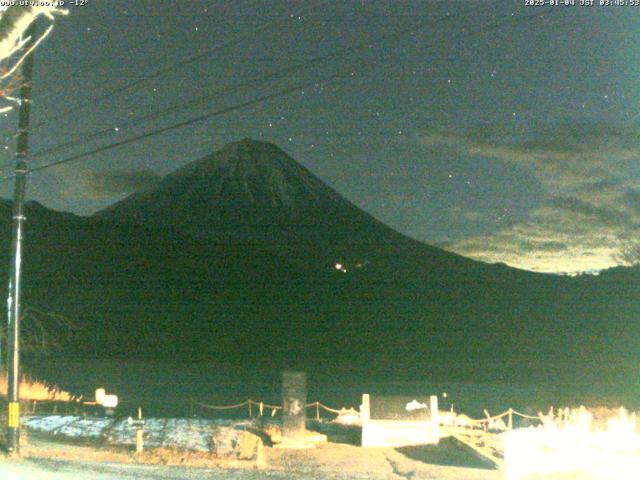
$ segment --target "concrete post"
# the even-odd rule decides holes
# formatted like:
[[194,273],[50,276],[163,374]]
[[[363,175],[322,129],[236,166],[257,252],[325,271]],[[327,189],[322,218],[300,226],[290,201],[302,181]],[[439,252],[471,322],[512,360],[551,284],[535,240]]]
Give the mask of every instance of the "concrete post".
[[438,397],[435,395],[431,395],[430,398],[431,427],[433,437],[437,444],[439,440],[439,420],[438,401]]
[[360,418],[362,423],[364,423],[370,419],[370,395],[368,394],[363,394],[362,397],[362,403],[360,406]]
[[138,420],[137,427],[135,431],[135,438],[136,454],[142,454],[144,449],[144,443],[143,439],[144,433],[144,424],[142,418],[142,412],[140,406],[138,409]]

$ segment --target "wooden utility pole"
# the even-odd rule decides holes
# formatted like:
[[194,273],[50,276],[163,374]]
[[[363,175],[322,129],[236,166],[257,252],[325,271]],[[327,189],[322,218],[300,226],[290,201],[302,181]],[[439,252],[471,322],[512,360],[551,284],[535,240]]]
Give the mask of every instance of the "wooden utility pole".
[[[19,380],[20,375],[19,338],[19,328],[21,312],[20,298],[21,294],[22,248],[24,223],[25,219],[24,206],[28,168],[27,164],[29,123],[32,85],[32,77],[34,53],[32,50],[22,64],[22,84],[20,92],[20,100],[18,128],[13,206],[12,253],[7,303],[8,313],[8,322],[7,381],[8,387],[7,398],[8,402],[7,423],[7,448],[10,453],[19,454],[20,444],[20,425]],[[35,18],[25,33],[29,39],[24,48],[27,52],[34,47],[36,40],[36,23]]]

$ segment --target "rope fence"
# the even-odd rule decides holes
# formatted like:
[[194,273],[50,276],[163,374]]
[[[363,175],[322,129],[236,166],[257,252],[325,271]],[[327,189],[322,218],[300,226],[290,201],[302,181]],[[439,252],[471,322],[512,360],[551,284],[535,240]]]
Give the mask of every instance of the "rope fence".
[[[282,410],[283,406],[265,403],[265,402],[249,399],[241,403],[230,405],[213,405],[200,402],[201,401],[191,400],[192,404],[210,410],[225,411],[247,407],[249,418],[256,416],[260,417],[264,416],[266,411],[272,417]],[[463,423],[469,426],[491,428],[496,426],[496,422],[507,417],[507,422],[506,426],[509,430],[513,428],[513,417],[516,416],[525,419],[541,421],[540,416],[534,416],[525,414],[511,408],[499,414],[491,416],[485,409],[486,418],[480,419],[473,419],[465,418]],[[325,411],[337,415],[348,413],[355,410],[346,408],[338,409],[332,408],[318,401],[305,404],[306,409],[315,408],[315,419],[319,421],[321,418],[321,411]]]
[[201,407],[214,410],[228,410],[240,408],[251,403],[253,401],[249,400],[248,400],[241,403],[233,405],[219,406],[204,404],[200,402],[195,401],[191,401],[195,404]]
[[[240,403],[229,405],[214,405],[205,403],[192,399],[190,401],[191,405],[214,411],[225,411],[244,408],[247,408],[249,417],[252,418],[256,415],[261,417],[268,413],[272,418],[284,408],[280,405],[275,405],[250,399]],[[339,409],[332,408],[318,401],[305,404],[306,409],[315,408],[315,420],[321,420],[321,411],[325,411],[337,415],[351,411],[345,408]]]
[[[92,401],[74,402],[69,402],[53,400],[25,400],[23,403],[23,411],[28,414],[42,414],[44,413],[56,415],[60,414],[67,415],[80,415],[100,406],[100,405]],[[270,415],[273,418],[277,413],[282,411],[282,406],[249,399],[236,404],[222,405],[217,405],[206,403],[193,399],[189,399],[190,414],[193,414],[193,407],[214,411],[224,412],[246,408],[248,413],[249,417]],[[348,410],[346,409],[334,409],[318,401],[304,405],[306,409],[315,408],[315,419],[320,420],[322,410],[337,415]]]
[[[464,416],[454,417],[455,426],[465,426],[488,429],[513,429],[514,416],[526,420],[543,421],[543,414],[529,415],[510,408],[498,415],[490,415],[488,411],[484,410],[486,418],[474,419]],[[282,405],[271,404],[260,401],[249,399],[239,403],[226,405],[216,405],[202,402],[195,399],[189,399],[190,412],[193,417],[194,407],[212,411],[227,412],[246,408],[249,418],[269,416],[274,417],[283,410]],[[25,414],[42,414],[43,410],[51,414],[80,414],[79,409],[96,406],[95,402],[64,402],[53,400],[32,400],[25,403]],[[349,409],[345,408],[335,409],[319,401],[305,404],[305,409],[314,409],[314,420],[321,421],[324,412],[335,415],[358,413],[353,408]]]
[[512,413],[523,418],[528,419],[540,420],[540,417],[538,416],[532,416],[521,413],[514,410],[512,410]]
[[[30,399],[21,399],[20,403],[21,407],[21,413],[29,415],[34,415],[46,413],[53,415],[82,415],[87,409],[85,403],[79,400],[74,400],[70,401],[66,400],[46,399],[40,399],[36,400]],[[2,407],[2,412],[4,412],[6,404],[6,399],[2,398],[0,400],[0,407]]]
[[528,415],[517,411],[511,408],[499,414],[492,416],[485,409],[484,412],[487,418],[481,419],[470,419],[466,420],[466,424],[481,426],[491,428],[492,426],[496,426],[497,421],[507,417],[507,422],[506,426],[510,431],[513,427],[513,417],[516,416],[524,419],[541,421],[541,413],[537,416]]

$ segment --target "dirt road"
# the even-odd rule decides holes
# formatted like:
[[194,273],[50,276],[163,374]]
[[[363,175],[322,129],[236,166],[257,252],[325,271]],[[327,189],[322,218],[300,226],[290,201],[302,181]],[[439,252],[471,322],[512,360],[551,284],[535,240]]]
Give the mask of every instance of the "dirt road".
[[148,457],[137,459],[131,452],[91,446],[66,443],[33,437],[22,449],[22,458],[13,460],[0,455],[0,480],[177,480],[237,479],[242,480],[275,479],[304,480],[407,480],[498,480],[503,478],[500,472],[483,468],[465,468],[432,464],[416,460],[392,448],[363,448],[351,445],[330,443],[308,450],[287,450],[265,447],[264,467],[258,470],[252,462],[239,462],[228,464],[223,469],[216,463],[204,463],[200,457],[172,454],[164,459],[150,452]]
[[455,480],[497,480],[502,478],[499,472],[487,470],[438,466],[412,461],[391,449],[377,449],[367,453],[366,458],[351,458],[348,468],[335,469],[350,457],[349,452],[327,451],[323,452],[320,457],[328,455],[334,459],[327,464],[319,461],[319,452],[292,452],[271,459],[274,463],[264,470],[244,469],[198,468],[177,466],[128,464],[119,463],[53,459],[41,457],[12,460],[5,458],[0,458],[0,480],[152,480],[206,480],[211,479],[224,480],[228,479],[249,480],[267,479],[314,480],[379,479],[400,480],[404,479]]
[[291,478],[284,474],[274,474],[256,471],[211,469],[125,464],[101,463],[43,459],[22,459],[15,461],[4,459],[0,461],[0,480],[129,480],[138,479],[142,480],[153,479],[163,480],[230,479],[250,480],[262,478],[284,479]]

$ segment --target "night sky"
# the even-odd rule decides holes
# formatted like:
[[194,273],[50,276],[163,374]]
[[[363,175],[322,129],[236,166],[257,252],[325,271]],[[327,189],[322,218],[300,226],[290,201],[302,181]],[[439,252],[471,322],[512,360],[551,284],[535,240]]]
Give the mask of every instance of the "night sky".
[[[407,236],[475,258],[537,271],[564,272],[596,270],[615,265],[620,245],[640,231],[640,7],[585,7],[531,7],[520,1],[253,1],[87,0],[86,6],[69,6],[69,16],[56,18],[54,31],[36,51],[31,141],[32,166],[40,166],[204,114],[243,104],[300,84],[296,90],[177,129],[31,174],[28,187],[29,197],[55,209],[88,215],[139,189],[153,185],[161,176],[245,136],[274,142],[352,202]],[[6,147],[0,166],[13,162],[15,113],[2,118]],[[80,139],[69,148],[42,155],[37,152]],[[11,181],[0,184],[0,195],[11,196]],[[155,77],[129,88],[123,87],[150,76]],[[159,116],[155,113],[180,106]]]

